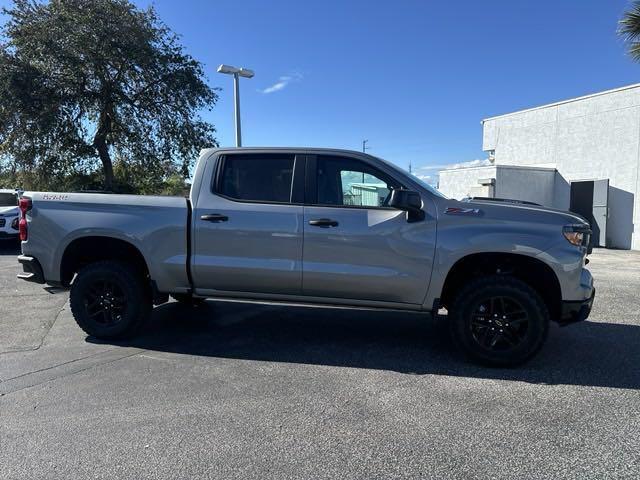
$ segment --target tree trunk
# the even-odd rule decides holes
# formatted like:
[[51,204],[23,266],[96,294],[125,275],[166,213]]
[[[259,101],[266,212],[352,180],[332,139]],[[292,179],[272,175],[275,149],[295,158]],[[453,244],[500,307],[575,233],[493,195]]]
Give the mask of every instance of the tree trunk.
[[108,104],[101,113],[100,115],[98,127],[94,137],[93,146],[96,150],[103,166],[104,178],[104,186],[105,190],[111,191],[113,187],[113,167],[107,143],[107,136],[112,130],[111,104]]
[[109,153],[105,138],[96,136],[93,145],[96,149],[103,166],[104,180],[104,187],[106,191],[111,191],[113,187],[113,168],[111,159]]

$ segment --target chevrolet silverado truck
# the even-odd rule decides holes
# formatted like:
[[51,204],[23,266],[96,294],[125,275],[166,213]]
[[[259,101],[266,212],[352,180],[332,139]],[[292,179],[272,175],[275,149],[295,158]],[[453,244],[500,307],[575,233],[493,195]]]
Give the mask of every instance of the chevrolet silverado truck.
[[370,155],[344,150],[304,148],[237,148],[203,150],[196,167],[189,198],[73,193],[26,192],[20,201],[21,262],[24,272],[18,277],[32,282],[70,288],[70,307],[78,325],[89,335],[104,339],[132,335],[149,315],[153,306],[173,298],[191,306],[208,298],[366,309],[387,309],[445,315],[455,344],[472,359],[488,364],[506,366],[524,362],[538,351],[546,339],[550,320],[564,324],[586,319],[594,298],[593,278],[586,268],[590,231],[589,224],[579,215],[532,205],[486,200],[454,201],[395,165]]

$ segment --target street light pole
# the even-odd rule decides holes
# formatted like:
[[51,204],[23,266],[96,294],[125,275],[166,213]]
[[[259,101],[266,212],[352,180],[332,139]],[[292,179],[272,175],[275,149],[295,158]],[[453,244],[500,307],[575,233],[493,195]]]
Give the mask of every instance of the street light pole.
[[241,130],[240,105],[239,77],[238,73],[233,73],[234,81],[234,103],[235,125],[235,129],[236,147],[242,147]]
[[254,72],[250,69],[240,68],[223,64],[218,67],[217,72],[220,73],[233,75],[234,79],[234,111],[235,125],[236,147],[242,147],[241,128],[240,105],[239,77],[251,78],[254,76]]

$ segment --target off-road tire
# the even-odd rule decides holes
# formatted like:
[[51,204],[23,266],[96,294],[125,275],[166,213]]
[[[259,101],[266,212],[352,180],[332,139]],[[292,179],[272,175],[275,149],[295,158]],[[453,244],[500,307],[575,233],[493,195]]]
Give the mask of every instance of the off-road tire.
[[[473,360],[487,365],[505,367],[518,365],[528,360],[539,351],[547,337],[549,325],[549,310],[538,293],[526,283],[518,279],[503,275],[494,275],[471,280],[460,290],[451,305],[449,313],[450,331],[454,343],[466,356]],[[508,315],[503,316],[495,313],[484,315],[489,308],[493,311],[513,311],[513,319],[510,325]],[[523,331],[522,317],[526,315],[527,329]],[[500,339],[494,346],[490,345],[496,335],[500,335]],[[502,309],[497,306],[493,309],[492,297],[496,305],[502,304]],[[497,332],[507,332],[505,325],[509,327],[509,334]],[[492,322],[483,327],[490,319]],[[499,345],[504,348],[496,349]],[[492,335],[489,339],[485,335]],[[519,330],[513,333],[514,328]],[[515,314],[520,311],[524,313]]]
[[[115,261],[99,261],[86,266],[79,271],[71,286],[70,299],[71,310],[75,320],[82,330],[89,335],[97,338],[108,339],[125,338],[133,335],[148,318],[152,307],[152,300],[143,275],[121,262]],[[114,291],[112,303],[105,307],[101,305],[94,306],[104,295],[95,292],[107,292],[101,285],[111,285]],[[103,309],[96,314],[96,308]],[[105,313],[105,308],[110,313]]]

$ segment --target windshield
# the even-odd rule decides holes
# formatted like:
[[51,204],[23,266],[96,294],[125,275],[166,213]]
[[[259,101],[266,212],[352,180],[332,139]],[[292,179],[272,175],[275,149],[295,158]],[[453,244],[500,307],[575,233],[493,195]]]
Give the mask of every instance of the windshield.
[[416,176],[408,172],[394,163],[386,160],[379,157],[375,157],[379,160],[383,162],[390,167],[396,171],[400,172],[404,175],[409,177],[431,193],[439,197],[447,199],[449,198],[447,197],[434,187],[425,182]]
[[442,198],[449,199],[446,196],[434,187],[421,179],[413,175],[413,179],[423,187],[433,194]]
[[17,206],[18,204],[18,198],[16,194],[12,193],[0,193],[0,206],[4,207],[9,206]]

